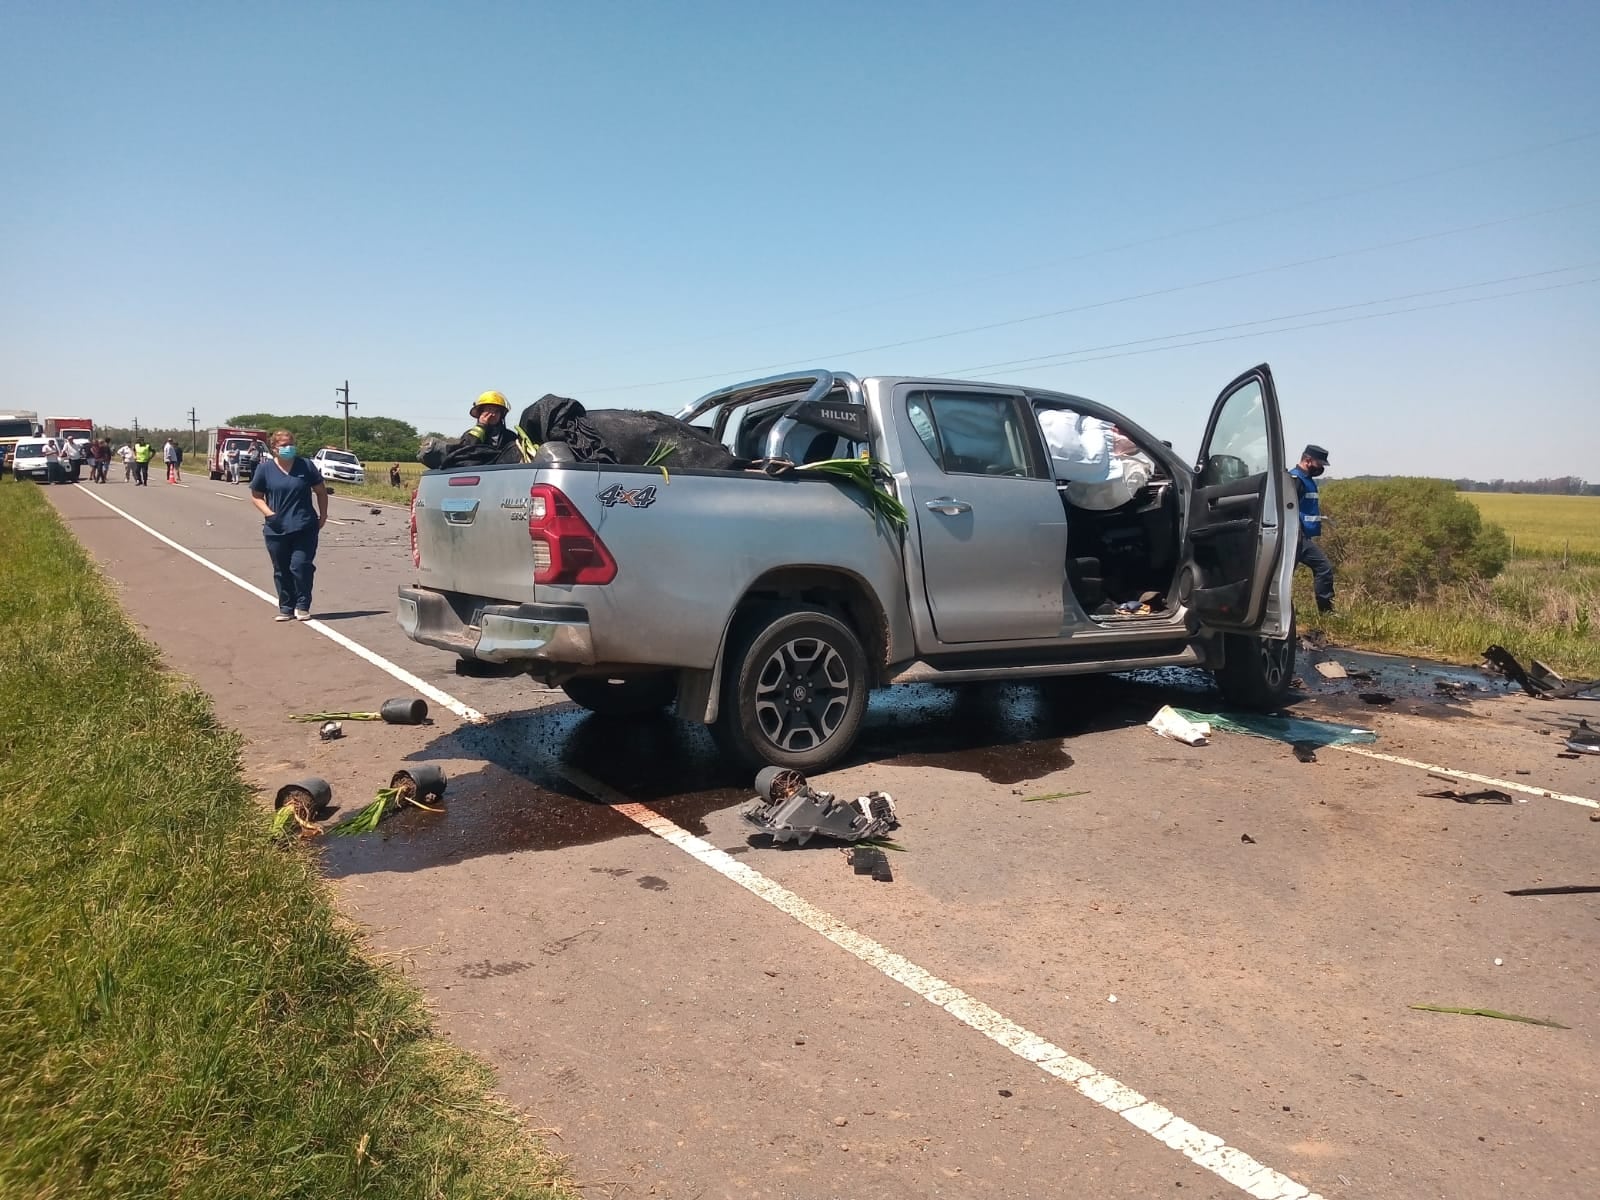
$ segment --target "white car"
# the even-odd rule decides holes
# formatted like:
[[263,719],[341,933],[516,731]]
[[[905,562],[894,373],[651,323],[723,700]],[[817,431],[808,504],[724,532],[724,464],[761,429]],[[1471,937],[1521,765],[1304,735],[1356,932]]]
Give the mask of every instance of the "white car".
[[11,461],[12,472],[17,481],[30,478],[42,482],[55,482],[65,477],[56,445],[53,440],[30,439],[17,441]]
[[358,484],[363,484],[365,480],[364,467],[356,455],[350,452],[324,446],[316,452],[312,460],[325,480]]

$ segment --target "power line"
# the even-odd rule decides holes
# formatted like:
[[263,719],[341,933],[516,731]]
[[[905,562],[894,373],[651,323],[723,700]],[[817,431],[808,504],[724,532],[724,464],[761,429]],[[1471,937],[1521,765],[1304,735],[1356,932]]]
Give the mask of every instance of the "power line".
[[1407,293],[1376,299],[1191,330],[1115,343],[1058,351],[1040,355],[940,370],[932,373],[937,376],[967,377],[977,372],[1024,365],[1043,366],[1059,365],[1080,355],[1256,326],[1350,310],[1499,285],[1591,268],[1594,263],[1584,263],[1570,266],[1429,290]]
[[[1334,193],[1312,197],[1269,208],[1081,252],[1062,258],[978,276],[969,276],[960,281],[915,291],[882,296],[853,306],[828,310],[827,316],[839,316],[1043,270],[1053,269],[1099,256],[1125,251],[1385,190],[1600,137],[1600,129],[1582,133]],[[635,353],[656,351],[782,328],[803,322],[806,318],[791,318],[711,335],[635,348]],[[695,382],[716,376],[705,376],[694,379],[664,382]],[[630,389],[598,389],[608,391]]]
[[824,361],[837,361],[857,355],[915,345],[1089,311],[1336,260],[1340,258],[1386,250],[1554,214],[1594,204],[1600,197],[1592,197],[1568,204],[1306,258],[1054,310],[887,343],[738,369],[631,385],[587,389],[589,394],[602,394],[737,377],[754,377],[760,373]]
[[[1421,311],[1446,308],[1600,283],[1600,276],[1552,284],[1540,287],[1416,306],[1384,312],[1364,314],[1279,328],[1171,344],[1074,359],[1073,364],[1136,356],[1201,345],[1205,345],[1288,332],[1376,319]],[[1015,374],[1040,368],[1034,365],[990,372],[995,375]]]

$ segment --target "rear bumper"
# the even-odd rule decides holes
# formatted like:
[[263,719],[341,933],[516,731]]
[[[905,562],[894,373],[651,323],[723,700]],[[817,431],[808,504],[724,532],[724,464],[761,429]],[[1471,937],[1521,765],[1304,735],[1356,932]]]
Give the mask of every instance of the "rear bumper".
[[[455,596],[455,603],[443,592],[417,587],[398,588],[397,621],[407,637],[417,642],[452,652],[462,657],[490,662],[588,666],[596,662],[586,611],[577,606],[524,604],[474,603],[470,597]],[[469,621],[457,613],[468,606],[473,610]]]

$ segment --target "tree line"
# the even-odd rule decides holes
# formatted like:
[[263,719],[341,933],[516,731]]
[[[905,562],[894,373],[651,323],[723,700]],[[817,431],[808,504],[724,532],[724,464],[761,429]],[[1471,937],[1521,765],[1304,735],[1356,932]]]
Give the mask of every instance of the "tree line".
[[[1567,495],[1600,495],[1600,483],[1590,483],[1581,477],[1566,476],[1533,480],[1514,480],[1496,479],[1489,481],[1460,478],[1450,481],[1460,492],[1495,492],[1521,494]],[[1397,477],[1374,475],[1361,475],[1348,478],[1361,481],[1382,481]]]
[[[433,431],[423,436],[409,423],[393,418],[351,416],[349,450],[365,462],[414,462],[423,437],[446,437]],[[272,431],[286,428],[296,435],[297,443],[308,456],[323,445],[344,449],[344,419],[338,416],[251,413],[230,417],[219,424]],[[98,426],[97,435],[110,441],[114,447],[143,437],[158,447],[170,438],[182,448],[186,456],[204,455],[207,448],[207,426],[192,431],[189,427],[163,428]]]

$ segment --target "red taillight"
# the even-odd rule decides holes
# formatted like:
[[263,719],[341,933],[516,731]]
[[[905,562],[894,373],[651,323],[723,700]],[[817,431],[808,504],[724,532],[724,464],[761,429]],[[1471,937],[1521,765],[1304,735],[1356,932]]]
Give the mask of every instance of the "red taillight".
[[414,568],[420,569],[421,561],[418,537],[416,514],[417,490],[413,490],[410,503],[410,512],[409,529],[411,556]]
[[530,487],[528,521],[529,535],[534,548],[535,572],[535,584],[577,585],[601,585],[610,583],[617,574],[616,562],[593,528],[565,495],[553,485],[538,484]]

